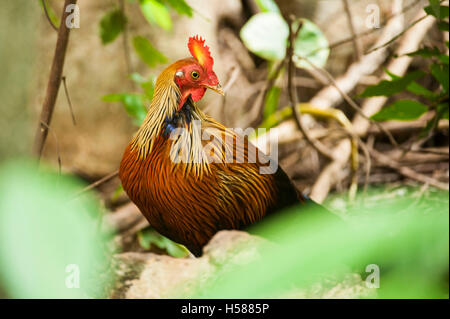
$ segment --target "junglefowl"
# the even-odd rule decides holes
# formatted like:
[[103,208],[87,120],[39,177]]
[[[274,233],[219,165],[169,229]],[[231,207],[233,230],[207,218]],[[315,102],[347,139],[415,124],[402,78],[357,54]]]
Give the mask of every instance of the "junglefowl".
[[259,221],[266,216],[287,207],[309,202],[293,185],[283,170],[279,168],[274,172],[267,169],[267,157],[249,142],[247,138],[227,128],[201,111],[196,104],[205,94],[206,88],[224,94],[213,68],[213,59],[208,48],[202,39],[197,36],[189,38],[188,47],[192,57],[180,60],[168,66],[157,78],[154,90],[154,95],[145,120],[125,151],[120,166],[119,175],[124,189],[132,201],[136,204],[155,230],[172,240],[185,246],[196,256],[201,256],[202,248],[217,231],[229,229],[242,229]]

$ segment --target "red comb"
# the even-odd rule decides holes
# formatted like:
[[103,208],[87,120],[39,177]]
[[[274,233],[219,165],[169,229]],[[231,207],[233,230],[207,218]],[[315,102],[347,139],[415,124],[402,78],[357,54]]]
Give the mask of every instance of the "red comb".
[[206,42],[202,38],[197,35],[189,38],[188,45],[189,50],[192,56],[198,61],[200,65],[206,69],[208,71],[212,71],[213,64],[214,62],[209,50],[209,47],[204,44]]

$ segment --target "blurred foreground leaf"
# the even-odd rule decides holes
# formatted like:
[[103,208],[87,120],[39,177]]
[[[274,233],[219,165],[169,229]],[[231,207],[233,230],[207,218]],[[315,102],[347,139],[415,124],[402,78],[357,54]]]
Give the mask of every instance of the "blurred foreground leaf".
[[101,234],[98,226],[101,216],[96,202],[87,195],[75,200],[69,200],[80,187],[79,183],[72,178],[43,170],[29,163],[17,161],[13,163],[3,164],[0,169],[0,280],[8,296],[14,298],[81,298],[102,296],[104,287],[109,280],[106,270],[108,266],[108,255],[105,249],[106,237]]
[[298,207],[263,223],[254,229],[255,233],[266,238],[277,238],[276,244],[273,248],[267,247],[262,252],[261,258],[250,264],[243,266],[236,266],[218,275],[208,288],[198,292],[197,297],[205,298],[271,298],[278,297],[293,289],[310,287],[322,278],[332,276],[337,278],[356,271],[362,274],[363,281],[369,273],[364,272],[367,265],[377,265],[380,271],[380,287],[374,288],[377,298],[448,298],[449,226],[448,192],[439,192],[429,201],[412,198],[377,201],[372,206],[356,206],[345,225],[330,223],[311,214],[304,216],[306,207]]

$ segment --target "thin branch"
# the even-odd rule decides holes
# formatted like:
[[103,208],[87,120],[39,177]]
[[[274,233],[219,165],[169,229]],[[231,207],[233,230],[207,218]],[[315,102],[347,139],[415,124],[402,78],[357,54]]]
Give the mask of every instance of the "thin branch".
[[57,26],[53,24],[52,20],[50,18],[46,5],[46,1],[44,0],[40,1],[42,2],[43,9],[45,13],[45,15],[48,21],[52,28],[56,31],[58,31],[58,27]]
[[50,129],[46,123],[42,122],[40,123],[47,128],[54,138],[55,140],[57,156],[58,166],[59,175],[61,175],[62,166],[62,162],[60,154],[59,145],[58,139],[56,134],[51,130]]
[[286,55],[288,60],[288,91],[290,103],[295,121],[298,128],[301,132],[305,138],[308,143],[317,151],[322,155],[331,160],[333,160],[333,156],[324,145],[317,140],[312,138],[304,127],[301,120],[301,116],[297,107],[298,101],[297,90],[293,83],[293,79],[295,75],[295,67],[293,61],[294,50],[294,46],[295,40],[303,25],[301,20],[294,33],[293,26],[294,20],[291,16],[291,20],[289,26],[289,44]]
[[416,20],[412,23],[406,28],[401,32],[388,41],[381,45],[377,47],[373,48],[366,52],[366,54],[369,54],[373,52],[383,48],[389,45],[394,42],[398,39],[405,33],[414,26],[421,21],[428,17],[428,15],[426,15]]
[[90,184],[75,194],[74,197],[75,198],[79,197],[79,196],[88,191],[99,186],[104,183],[118,176],[119,172],[118,170],[115,171],[94,182]]
[[74,126],[76,126],[76,121],[70,97],[66,82],[66,77],[64,76],[62,76],[62,80],[65,93],[68,103],[70,112],[71,114],[72,121]]
[[250,118],[253,119],[258,119],[258,118],[262,113],[264,108],[265,102],[265,98],[267,94],[271,89],[274,85],[285,63],[285,60],[281,60],[275,69],[269,77],[264,86],[260,91],[257,98],[253,105],[251,112]]
[[393,146],[399,147],[399,145],[391,133],[383,127],[380,123],[373,120],[369,117],[365,115],[360,106],[346,93],[341,89],[339,87],[336,81],[330,73],[326,69],[318,67],[311,62],[307,59],[303,57],[297,57],[304,60],[313,67],[316,71],[320,72],[326,76],[332,86],[334,86],[341,95],[346,102],[363,118],[375,125],[386,135]]
[[449,190],[449,185],[441,182],[435,179],[425,175],[418,173],[411,169],[407,167],[401,165],[392,159],[377,151],[371,148],[370,152],[373,158],[374,158],[380,163],[392,169],[397,171],[399,173],[404,176],[415,180],[435,187],[444,190]]
[[47,86],[46,96],[43,104],[38,127],[35,137],[33,152],[36,157],[40,159],[42,152],[48,133],[48,128],[50,124],[59,88],[61,81],[63,68],[70,30],[65,23],[67,17],[70,13],[65,10],[68,5],[75,4],[78,0],[66,0],[63,9],[61,21],[61,24],[58,30],[58,34],[56,46],[49,79]]
[[355,36],[351,36],[341,40],[335,42],[326,47],[319,48],[311,52],[310,54],[313,54],[319,51],[327,49],[333,49],[340,46],[353,41],[355,38],[358,39],[376,32],[387,25],[390,20],[398,16],[399,15],[404,14],[411,9],[421,2],[423,0],[417,0],[410,5],[405,7],[401,12],[397,12],[392,14],[388,16],[385,20],[380,26],[380,28],[372,28],[369,30],[355,34]]
[[223,88],[223,90],[225,93],[225,95],[222,100],[221,110],[222,116],[222,120],[225,125],[227,121],[226,110],[227,95],[226,94],[236,81],[237,80],[240,73],[240,69],[238,66],[234,66],[229,72],[231,75],[228,76],[228,79],[226,83]]
[[[127,70],[128,75],[129,75],[133,73],[133,69],[132,67],[130,54],[128,44],[128,33],[127,22],[125,19],[125,23],[123,31],[122,40],[122,44],[124,52],[125,58],[125,62]],[[121,11],[123,16],[126,17],[125,12],[125,5],[124,0],[119,0],[119,7]]]
[[342,0],[343,4],[347,17],[349,27],[352,37],[352,41],[354,48],[356,59],[357,60],[359,60],[363,54],[363,51],[362,46],[356,35],[356,33],[350,8],[350,6],[348,2],[348,0]]

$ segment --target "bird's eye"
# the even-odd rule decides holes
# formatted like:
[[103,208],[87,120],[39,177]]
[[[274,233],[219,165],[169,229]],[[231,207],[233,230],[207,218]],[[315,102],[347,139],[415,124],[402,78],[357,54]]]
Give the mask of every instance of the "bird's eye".
[[194,79],[198,79],[200,75],[198,71],[192,71],[191,73],[191,77]]

